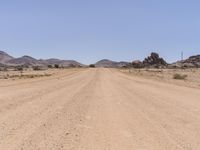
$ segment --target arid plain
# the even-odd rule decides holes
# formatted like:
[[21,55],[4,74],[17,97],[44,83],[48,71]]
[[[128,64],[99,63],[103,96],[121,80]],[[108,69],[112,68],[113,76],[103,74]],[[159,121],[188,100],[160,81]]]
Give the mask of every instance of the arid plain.
[[[22,77],[20,78],[12,73],[5,78],[0,79],[0,149],[5,150],[170,150],[200,150],[200,94],[198,85],[192,87],[185,86],[187,81],[178,81],[185,84],[180,84],[176,82],[168,82],[132,73],[128,73],[127,70],[110,69],[102,68],[88,68],[86,69],[72,69],[24,72]],[[197,69],[197,76],[200,74]]]

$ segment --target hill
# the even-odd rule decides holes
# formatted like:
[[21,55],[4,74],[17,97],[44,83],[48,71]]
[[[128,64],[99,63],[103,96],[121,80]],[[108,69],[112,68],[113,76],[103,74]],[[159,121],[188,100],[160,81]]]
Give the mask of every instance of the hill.
[[112,68],[126,67],[127,66],[131,64],[128,62],[119,62],[113,61],[106,59],[102,59],[104,60],[101,60],[96,63],[95,62],[95,67],[99,67]]
[[16,58],[12,59],[7,62],[8,65],[21,65],[32,66],[36,66],[43,65],[38,60],[32,57],[28,56],[23,56],[19,58]]
[[170,65],[171,67],[176,68],[182,68],[180,67],[187,68],[200,68],[200,55],[194,55],[196,56],[192,56],[184,60],[180,61],[178,61]]
[[82,67],[86,66],[74,60],[63,60],[51,58],[52,59],[40,60],[41,63],[45,65],[45,64],[52,65],[56,65],[56,64],[60,66],[67,67]]
[[63,67],[82,67],[86,66],[74,60],[62,60],[54,58],[48,59],[39,59],[39,60],[27,55],[17,58],[15,58],[11,56],[5,52],[4,51],[0,51],[0,63],[1,65],[12,66],[24,66],[28,67],[37,66],[41,66],[56,65],[56,64]]
[[9,55],[5,52],[4,51],[0,51],[0,63],[3,64],[7,62],[12,59],[13,59],[13,57]]

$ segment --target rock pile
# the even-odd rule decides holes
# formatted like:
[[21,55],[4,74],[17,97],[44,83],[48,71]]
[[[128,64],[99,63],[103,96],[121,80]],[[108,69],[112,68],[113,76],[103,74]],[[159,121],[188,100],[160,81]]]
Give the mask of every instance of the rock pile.
[[186,64],[187,63],[191,65],[192,66],[193,65],[195,67],[200,67],[200,55],[195,55],[197,56],[192,56],[187,59],[182,63]]
[[163,58],[159,57],[159,54],[152,52],[150,56],[144,59],[146,60],[143,61],[143,65],[146,67],[162,67],[167,66],[167,63]]
[[197,56],[192,56],[185,60],[176,62],[170,65],[171,68],[200,68],[200,55],[195,55]]

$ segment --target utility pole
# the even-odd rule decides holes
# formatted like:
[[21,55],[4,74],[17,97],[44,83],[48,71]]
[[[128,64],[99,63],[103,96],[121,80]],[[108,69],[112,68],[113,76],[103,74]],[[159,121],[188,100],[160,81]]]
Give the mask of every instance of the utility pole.
[[181,61],[183,61],[183,50],[181,53]]

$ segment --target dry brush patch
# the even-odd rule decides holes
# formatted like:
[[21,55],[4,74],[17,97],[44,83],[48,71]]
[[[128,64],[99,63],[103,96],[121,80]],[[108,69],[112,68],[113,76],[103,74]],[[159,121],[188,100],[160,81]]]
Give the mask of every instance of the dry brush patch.
[[200,88],[200,69],[196,68],[188,69],[147,69],[149,68],[143,69],[136,69],[133,68],[129,69],[120,69],[120,71],[126,74],[142,77],[151,79],[155,79],[161,81],[163,81],[171,83],[185,86],[194,87]]
[[173,75],[173,79],[181,80],[185,80],[187,77],[187,75],[183,74],[185,75],[182,75],[177,73]]
[[47,72],[41,71],[8,71],[4,72],[0,72],[0,79],[20,79],[35,78],[44,77],[48,77],[53,75],[53,73],[46,71]]

